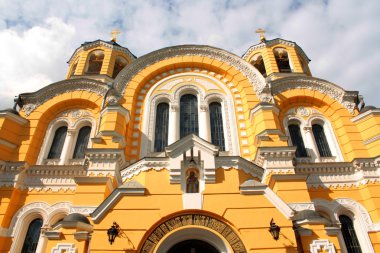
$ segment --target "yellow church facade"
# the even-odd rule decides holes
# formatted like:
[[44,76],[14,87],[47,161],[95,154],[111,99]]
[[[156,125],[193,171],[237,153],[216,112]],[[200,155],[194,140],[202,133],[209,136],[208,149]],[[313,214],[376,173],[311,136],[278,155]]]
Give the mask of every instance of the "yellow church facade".
[[170,252],[259,252],[263,253],[320,252],[380,252],[380,109],[365,105],[357,91],[347,91],[335,84],[312,76],[307,55],[296,43],[282,39],[266,40],[262,35],[260,43],[252,46],[241,57],[227,51],[209,46],[191,45],[168,47],[137,57],[114,40],[86,42],[76,49],[69,61],[67,79],[49,85],[33,93],[19,94],[14,109],[0,110],[0,252],[71,252],[81,253],[94,252]]

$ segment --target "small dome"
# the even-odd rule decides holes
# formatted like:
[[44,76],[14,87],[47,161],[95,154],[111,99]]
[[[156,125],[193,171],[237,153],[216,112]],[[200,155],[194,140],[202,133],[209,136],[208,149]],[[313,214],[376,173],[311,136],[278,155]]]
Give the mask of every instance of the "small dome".
[[375,106],[367,106],[363,107],[360,111],[360,113],[362,113],[366,112],[370,110],[377,109]]
[[68,215],[62,220],[65,222],[82,222],[88,224],[90,224],[89,220],[83,215],[78,213],[73,213]]

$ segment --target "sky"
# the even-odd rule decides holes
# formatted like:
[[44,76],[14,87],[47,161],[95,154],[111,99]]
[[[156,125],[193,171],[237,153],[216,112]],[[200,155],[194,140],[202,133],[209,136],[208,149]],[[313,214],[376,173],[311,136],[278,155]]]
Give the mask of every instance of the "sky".
[[379,47],[380,35],[380,0],[311,0],[307,1],[295,0],[153,0],[69,0],[65,1],[37,0],[0,0],[0,109],[12,107],[14,97],[20,93],[33,92],[47,85],[64,79],[68,70],[67,62],[76,48],[86,41],[92,41],[98,39],[111,40],[110,32],[116,27],[122,32],[118,37],[118,43],[128,48],[138,57],[158,49],[175,45],[188,44],[208,45],[218,47],[242,56],[249,47],[259,42],[258,35],[254,32],[258,28],[266,29],[266,39],[281,38],[296,42],[306,53],[311,60],[310,65],[313,76],[331,81],[347,90],[357,90],[364,98],[365,104],[380,107],[380,51]]

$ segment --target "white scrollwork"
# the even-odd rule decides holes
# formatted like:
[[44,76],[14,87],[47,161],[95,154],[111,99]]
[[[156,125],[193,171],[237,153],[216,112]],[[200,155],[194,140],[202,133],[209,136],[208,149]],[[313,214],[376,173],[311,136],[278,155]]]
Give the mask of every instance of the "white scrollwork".
[[304,107],[298,107],[296,111],[298,115],[302,116],[303,117],[307,117],[311,114],[310,113],[309,109],[308,109]]

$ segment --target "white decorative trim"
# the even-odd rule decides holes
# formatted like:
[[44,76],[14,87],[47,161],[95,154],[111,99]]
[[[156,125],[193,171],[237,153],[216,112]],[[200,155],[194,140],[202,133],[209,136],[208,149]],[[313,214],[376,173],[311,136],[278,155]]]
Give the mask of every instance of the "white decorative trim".
[[[345,215],[351,218],[353,222],[356,233],[361,247],[363,252],[370,253],[374,253],[374,250],[371,241],[369,237],[368,232],[372,232],[371,229],[374,228],[371,218],[368,212],[361,204],[356,201],[352,199],[346,198],[340,198],[335,200],[329,201],[322,199],[314,199],[313,202],[315,207],[317,211],[322,211],[328,215],[333,225],[334,224],[340,224],[339,217],[341,215]],[[341,244],[345,244],[342,238],[340,238]]]
[[363,141],[364,144],[367,145],[374,142],[378,140],[380,140],[380,134],[375,136],[374,136],[368,139]]
[[275,193],[266,185],[261,183],[254,180],[246,180],[240,187],[241,194],[249,195],[252,194],[256,195],[261,194],[265,196],[287,219],[291,219],[294,215],[294,211]]
[[0,145],[2,145],[8,148],[12,149],[16,149],[18,147],[17,145],[12,143],[12,142],[7,141],[3,139],[0,139]]
[[64,253],[62,252],[69,253],[77,253],[77,248],[76,248],[74,243],[57,243],[56,247],[52,248],[51,253]]
[[137,175],[142,172],[152,169],[158,171],[168,167],[169,165],[169,160],[166,158],[159,157],[155,158],[150,157],[152,158],[146,158],[142,159],[131,165],[121,170],[121,173],[122,181],[124,181],[133,177]]
[[314,90],[326,95],[338,102],[344,107],[353,115],[356,107],[355,102],[359,93],[355,91],[346,91],[339,86],[325,80],[312,77],[302,76],[292,76],[278,79],[271,81],[270,84],[273,96],[277,95],[288,90],[297,89],[305,89]]
[[352,122],[357,122],[365,119],[366,117],[371,116],[380,115],[380,109],[378,108],[374,108],[376,109],[371,109],[363,113],[361,113],[351,119]]
[[13,121],[22,126],[28,123],[30,121],[26,119],[25,119],[20,116],[8,111],[0,111],[0,118],[4,118],[9,119]]
[[73,91],[87,91],[99,95],[99,97],[103,97],[106,93],[108,89],[107,84],[102,82],[84,78],[78,78],[76,79],[70,79],[57,82],[49,85],[33,93],[20,94],[20,98],[22,103],[21,106],[26,116],[28,116],[39,106],[58,95]]
[[218,60],[227,64],[238,70],[249,80],[252,85],[254,90],[259,98],[261,98],[266,85],[264,77],[259,72],[259,71],[250,64],[237,56],[224,50],[208,46],[190,45],[184,45],[182,46],[175,46],[158,50],[150,53],[137,59],[128,66],[128,68],[124,68],[119,74],[115,80],[115,89],[122,94],[124,94],[126,88],[130,80],[131,80],[140,72],[144,69],[154,64],[171,58],[183,56],[191,56],[193,55],[209,57]]
[[313,240],[312,244],[310,244],[310,253],[317,253],[322,249],[328,253],[336,253],[335,248],[333,244],[334,243],[330,243],[329,240],[325,239],[320,239],[318,240]]

